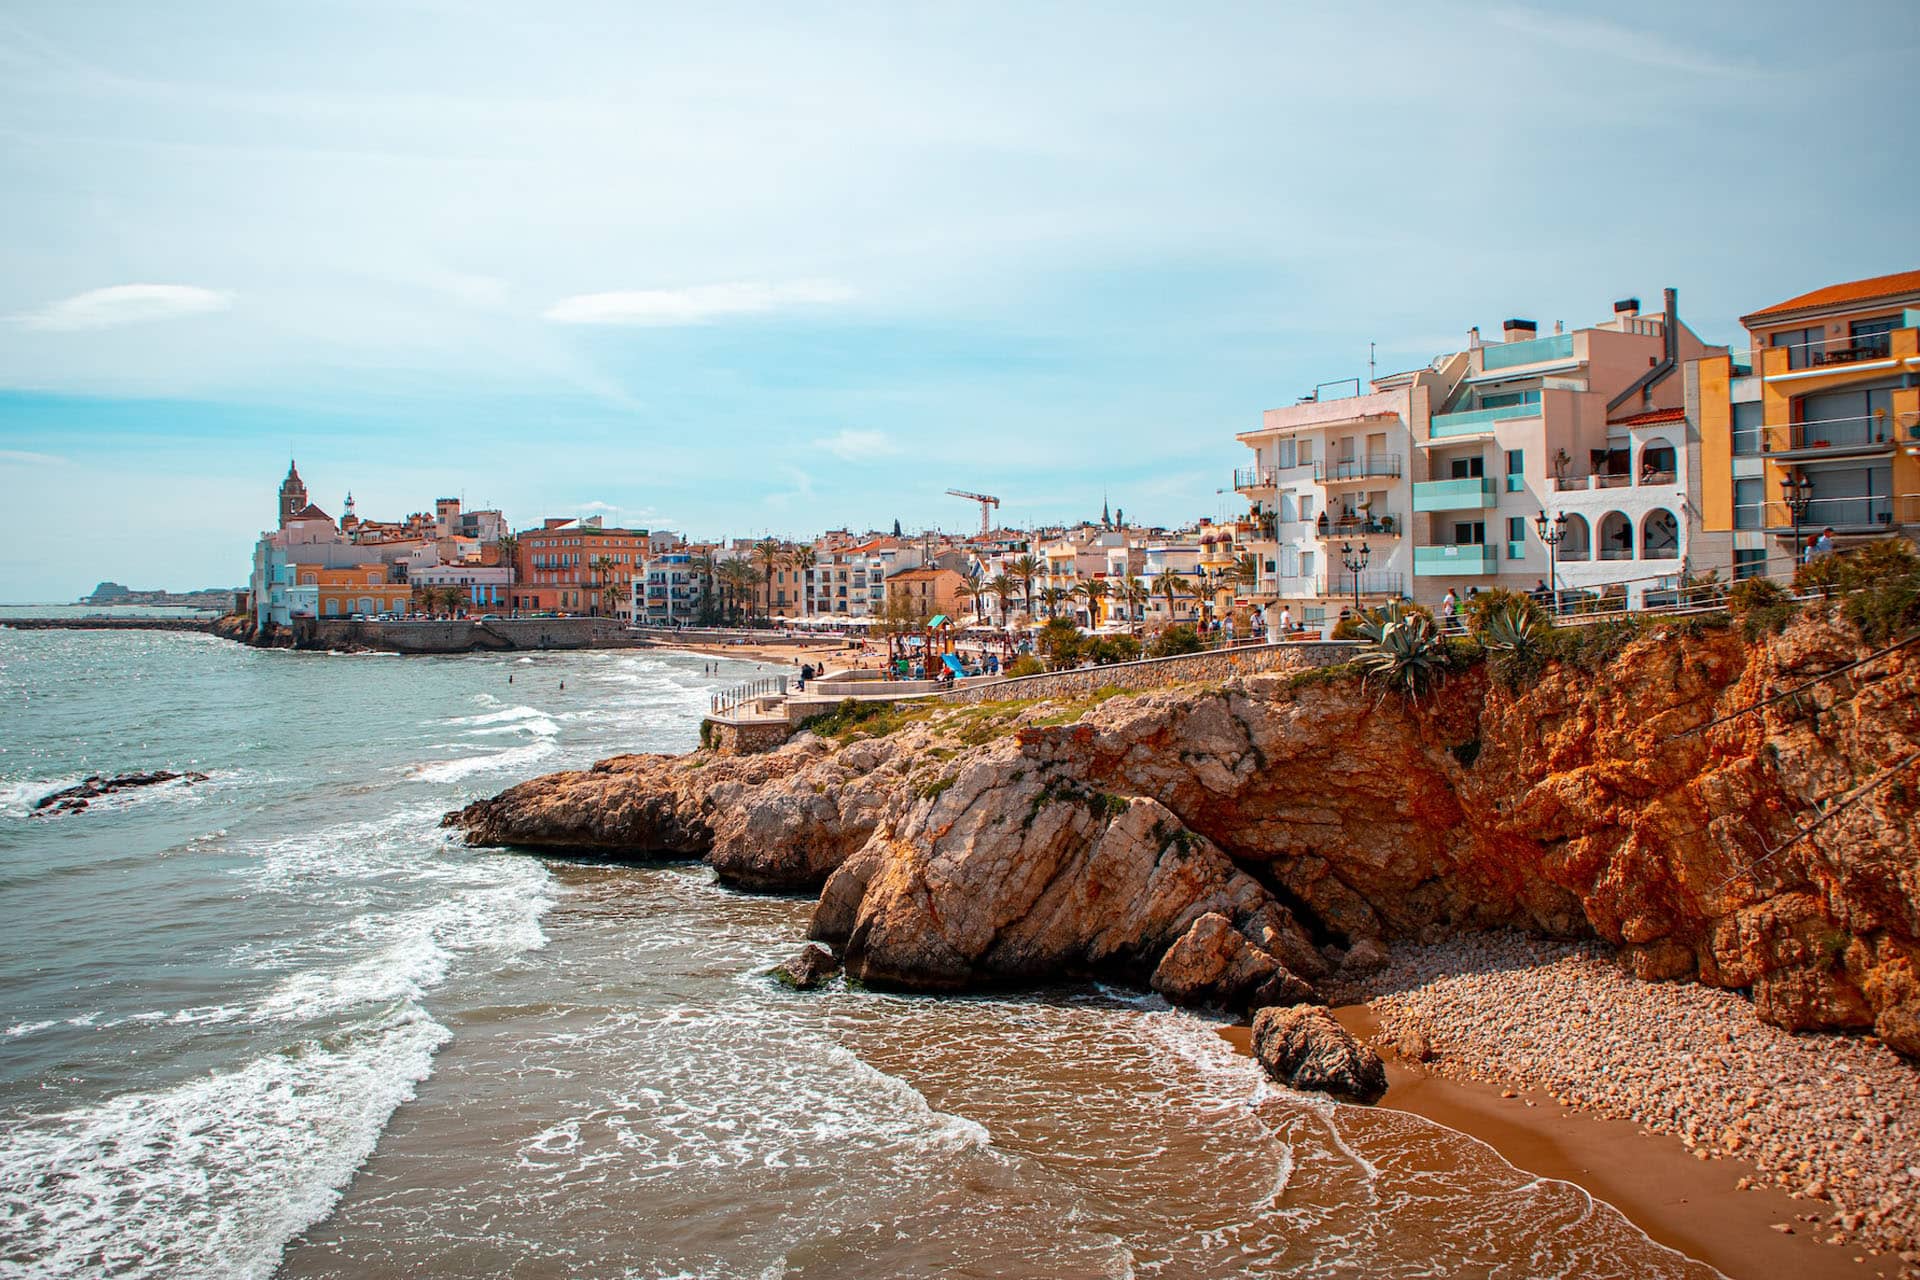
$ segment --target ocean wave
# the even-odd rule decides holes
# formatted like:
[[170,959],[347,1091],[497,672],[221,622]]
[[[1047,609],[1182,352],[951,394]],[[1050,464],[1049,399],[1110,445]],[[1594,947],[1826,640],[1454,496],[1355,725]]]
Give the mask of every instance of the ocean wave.
[[409,768],[407,776],[415,781],[434,782],[454,782],[474,774],[515,767],[522,767],[553,753],[558,748],[552,740],[543,738],[526,745],[488,754],[462,757],[449,760],[418,764]]
[[343,1187],[371,1152],[387,1119],[429,1073],[433,1056],[451,1033],[411,1004],[373,1026],[283,1046],[239,1066],[156,1091],[123,1094],[89,1107],[9,1121],[0,1132],[0,1251],[25,1274],[54,1278],[111,1274],[128,1277],[193,1275],[248,1280],[270,1276],[288,1240],[330,1212]]
[[[546,713],[530,706],[520,704],[506,707],[497,711],[452,718],[445,723],[478,726],[501,724],[524,720],[539,720],[548,718]],[[490,702],[498,702],[490,695],[483,695]]]

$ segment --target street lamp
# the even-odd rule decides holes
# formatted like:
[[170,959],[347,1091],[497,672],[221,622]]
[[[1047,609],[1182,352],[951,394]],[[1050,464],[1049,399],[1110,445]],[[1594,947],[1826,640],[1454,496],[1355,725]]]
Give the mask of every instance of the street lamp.
[[1361,612],[1360,572],[1365,568],[1370,558],[1370,547],[1363,543],[1357,551],[1351,543],[1343,543],[1341,547],[1342,565],[1353,576],[1354,612],[1356,616]]
[[1800,528],[1805,515],[1811,503],[1813,484],[1803,471],[1796,474],[1782,477],[1781,483],[1783,499],[1792,516],[1793,535],[1791,563],[1797,565],[1801,558],[1801,545]]
[[1542,508],[1537,515],[1535,524],[1537,535],[1549,551],[1550,563],[1549,581],[1554,617],[1559,615],[1557,572],[1557,547],[1566,535],[1567,514],[1563,512],[1558,514],[1550,521]]

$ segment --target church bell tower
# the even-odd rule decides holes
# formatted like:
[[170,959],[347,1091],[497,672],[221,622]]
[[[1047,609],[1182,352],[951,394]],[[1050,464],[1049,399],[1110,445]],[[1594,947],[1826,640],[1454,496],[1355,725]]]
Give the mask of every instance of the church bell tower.
[[279,526],[284,529],[293,517],[309,504],[307,489],[298,473],[296,464],[290,460],[289,471],[279,490]]

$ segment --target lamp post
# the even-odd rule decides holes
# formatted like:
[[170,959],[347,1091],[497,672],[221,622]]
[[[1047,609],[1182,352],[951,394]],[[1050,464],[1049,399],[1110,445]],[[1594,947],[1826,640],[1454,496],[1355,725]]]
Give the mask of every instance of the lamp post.
[[1550,565],[1549,579],[1553,613],[1557,619],[1559,612],[1557,574],[1557,547],[1565,536],[1567,516],[1563,511],[1550,520],[1542,508],[1537,515],[1535,524],[1537,536],[1549,551]]
[[1793,475],[1783,476],[1781,483],[1783,500],[1789,509],[1792,519],[1793,534],[1791,563],[1796,565],[1800,563],[1802,552],[1800,530],[1803,519],[1812,501],[1812,481],[1802,472],[1797,472]]
[[1356,616],[1361,612],[1360,572],[1365,568],[1370,558],[1370,547],[1363,543],[1357,551],[1351,543],[1342,543],[1341,550],[1343,567],[1352,575],[1353,583],[1354,612]]

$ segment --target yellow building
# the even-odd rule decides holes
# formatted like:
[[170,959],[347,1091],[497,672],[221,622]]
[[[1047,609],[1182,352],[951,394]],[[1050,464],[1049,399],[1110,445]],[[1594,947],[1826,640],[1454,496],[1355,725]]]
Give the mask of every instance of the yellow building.
[[410,608],[411,590],[408,584],[388,581],[388,566],[378,563],[338,568],[296,563],[293,569],[296,584],[311,594],[311,610],[318,617],[342,617],[356,614],[405,613]]
[[1742,317],[1750,338],[1750,357],[1709,357],[1692,363],[1688,380],[1689,405],[1697,406],[1702,440],[1701,513],[1705,529],[1732,531],[1734,576],[1791,570],[1807,540],[1829,530],[1836,545],[1897,533],[1920,538],[1920,270],[1826,286]]

